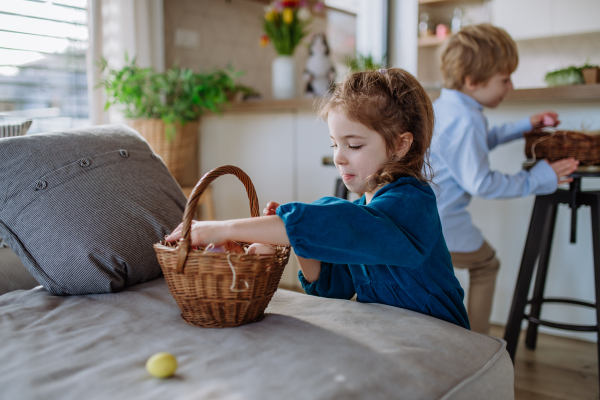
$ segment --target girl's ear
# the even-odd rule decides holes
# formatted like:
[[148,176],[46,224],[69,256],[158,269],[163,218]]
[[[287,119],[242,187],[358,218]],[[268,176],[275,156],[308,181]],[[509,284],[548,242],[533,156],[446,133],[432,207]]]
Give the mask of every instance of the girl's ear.
[[394,155],[400,158],[404,157],[409,150],[412,144],[413,140],[413,136],[411,132],[406,132],[398,136],[396,146],[396,150]]

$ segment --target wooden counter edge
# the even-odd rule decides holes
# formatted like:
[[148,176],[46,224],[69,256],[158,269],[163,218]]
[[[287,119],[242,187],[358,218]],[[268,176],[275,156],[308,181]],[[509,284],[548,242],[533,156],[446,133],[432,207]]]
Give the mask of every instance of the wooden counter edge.
[[[564,86],[540,88],[516,89],[508,93],[504,101],[509,103],[516,102],[551,101],[555,102],[566,101],[576,101],[591,102],[600,101],[600,84],[582,84],[580,85]],[[236,112],[307,111],[317,112],[316,111],[322,98],[296,98],[298,99],[280,100],[255,100],[234,102],[226,106],[223,111],[224,113]],[[435,90],[426,90],[432,101],[439,96],[439,91]]]

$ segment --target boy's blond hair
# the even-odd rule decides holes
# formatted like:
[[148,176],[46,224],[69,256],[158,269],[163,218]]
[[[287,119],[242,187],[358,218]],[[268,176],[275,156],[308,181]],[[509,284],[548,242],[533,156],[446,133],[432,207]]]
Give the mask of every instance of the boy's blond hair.
[[516,43],[505,30],[489,24],[480,24],[467,26],[451,37],[443,50],[441,58],[441,69],[444,81],[444,88],[460,90],[465,83],[465,78],[469,76],[474,84],[485,83],[496,73],[503,73],[512,74],[518,65],[518,53]]

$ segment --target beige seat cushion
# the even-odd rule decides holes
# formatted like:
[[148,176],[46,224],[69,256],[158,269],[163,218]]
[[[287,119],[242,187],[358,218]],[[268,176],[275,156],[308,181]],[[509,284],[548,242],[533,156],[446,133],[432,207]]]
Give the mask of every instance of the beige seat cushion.
[[[268,309],[269,314],[260,322],[228,329],[204,329],[189,325],[181,319],[179,309],[161,277],[154,281],[131,287],[120,293],[57,297],[40,288],[29,291],[17,291],[0,296],[0,375],[0,386],[4,398],[89,399],[345,399],[513,399],[513,369],[503,341],[469,331],[446,322],[414,312],[379,304],[365,304],[344,300],[325,299],[278,289]],[[144,367],[146,360],[156,352],[169,351],[178,358],[179,368],[173,379],[161,380],[150,377]]]

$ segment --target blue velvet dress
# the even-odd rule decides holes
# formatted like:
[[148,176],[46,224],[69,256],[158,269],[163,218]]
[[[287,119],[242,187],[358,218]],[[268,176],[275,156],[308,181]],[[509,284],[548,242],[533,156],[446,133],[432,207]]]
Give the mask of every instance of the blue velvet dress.
[[369,204],[365,206],[365,196],[353,202],[333,197],[326,197],[309,204],[296,202],[284,204],[278,207],[277,215],[283,219],[288,236],[296,254],[302,257],[321,261],[321,271],[319,279],[310,283],[299,272],[299,278],[306,293],[322,297],[348,299],[357,294],[357,301],[367,303],[380,303],[415,311],[441,319],[469,329],[470,325],[463,302],[464,292],[455,276],[450,255],[443,236],[434,193],[430,187],[411,177],[402,177],[378,190]]

